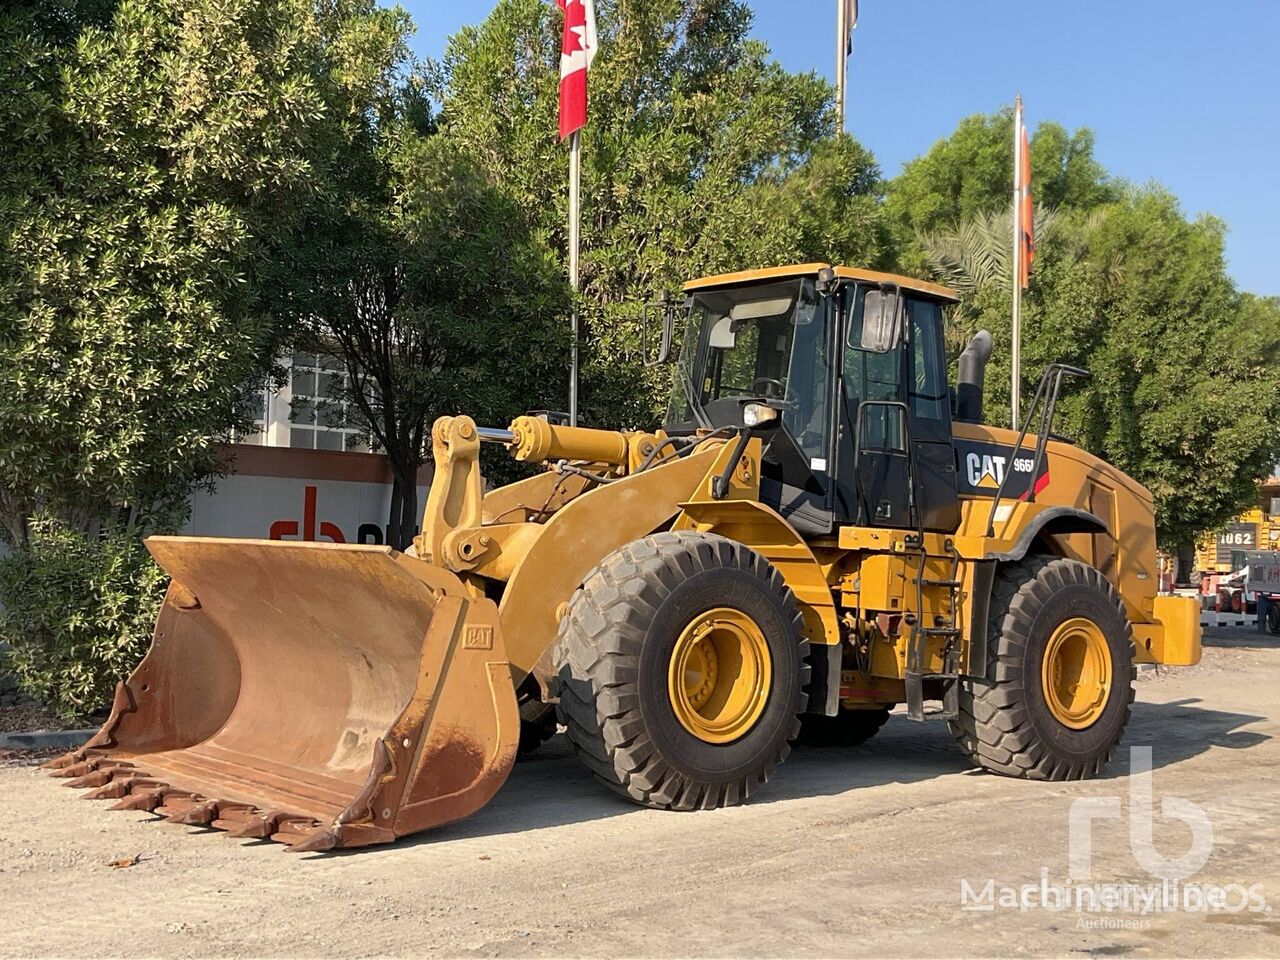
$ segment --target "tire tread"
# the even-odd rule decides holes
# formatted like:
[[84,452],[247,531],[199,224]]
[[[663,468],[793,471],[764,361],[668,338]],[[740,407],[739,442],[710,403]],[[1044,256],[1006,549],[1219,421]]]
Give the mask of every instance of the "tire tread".
[[1079,585],[1094,587],[1114,604],[1125,628],[1129,652],[1127,694],[1121,731],[1127,723],[1134,694],[1133,682],[1136,677],[1134,638],[1128,616],[1116,589],[1097,569],[1077,561],[1051,556],[1034,556],[1003,567],[995,580],[988,624],[988,658],[986,679],[969,679],[961,685],[958,717],[948,723],[953,737],[978,767],[1008,776],[1036,780],[1084,779],[1099,774],[1115,753],[1118,737],[1101,757],[1091,761],[1068,762],[1055,758],[1037,734],[1028,714],[1022,681],[1025,644],[1035,619],[1035,611],[1062,588]]
[[[679,810],[706,809],[743,802],[786,757],[800,727],[799,714],[805,710],[810,669],[801,613],[794,597],[778,570],[748,546],[715,534],[681,531],[657,533],[623,546],[596,565],[573,596],[561,620],[552,656],[558,668],[552,687],[559,698],[558,713],[576,755],[603,785],[628,799],[647,806]],[[791,633],[798,641],[801,668],[790,731],[775,755],[757,775],[722,784],[706,784],[684,777],[664,762],[646,733],[638,698],[630,688],[638,676],[640,653],[649,623],[666,596],[683,581],[703,571],[726,567],[749,571],[791,611]]]

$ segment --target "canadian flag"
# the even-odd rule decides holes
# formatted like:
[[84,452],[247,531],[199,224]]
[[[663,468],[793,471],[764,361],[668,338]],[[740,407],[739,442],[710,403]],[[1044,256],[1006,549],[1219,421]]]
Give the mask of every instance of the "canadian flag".
[[587,119],[587,74],[598,48],[597,27],[593,0],[556,0],[564,15],[564,23],[561,67],[559,128],[561,140],[565,139],[585,126]]

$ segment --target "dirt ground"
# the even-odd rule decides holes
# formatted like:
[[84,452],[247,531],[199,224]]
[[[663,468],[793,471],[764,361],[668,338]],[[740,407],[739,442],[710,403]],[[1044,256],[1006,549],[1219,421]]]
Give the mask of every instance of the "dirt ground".
[[[1125,744],[1106,778],[1080,784],[1027,783],[974,772],[953,746],[942,723],[914,724],[896,715],[876,739],[860,748],[796,751],[757,800],[742,808],[682,815],[638,809],[608,795],[578,766],[560,737],[516,770],[495,801],[470,820],[388,848],[326,856],[290,856],[277,845],[229,839],[224,834],[155,823],[146,814],[109,812],[26,766],[0,768],[0,957],[648,956],[1280,956],[1280,646],[1249,631],[1216,630],[1200,667],[1143,676]],[[1068,876],[1068,811],[1074,799],[1116,797],[1130,811],[1129,745],[1153,748],[1156,850],[1171,859],[1188,851],[1193,831],[1159,814],[1162,799],[1181,798],[1205,809],[1213,828],[1213,853],[1187,884],[1252,886],[1276,910],[1082,913],[1001,905],[987,912],[961,909],[962,880],[979,892],[989,879],[998,886],[1065,882]],[[1092,882],[1152,884],[1133,851],[1127,818],[1094,823]],[[140,863],[112,870],[110,861],[141,854]]]
[[26,732],[42,730],[57,730],[65,726],[54,712],[35,704],[24,704],[0,707],[0,733],[15,732]]

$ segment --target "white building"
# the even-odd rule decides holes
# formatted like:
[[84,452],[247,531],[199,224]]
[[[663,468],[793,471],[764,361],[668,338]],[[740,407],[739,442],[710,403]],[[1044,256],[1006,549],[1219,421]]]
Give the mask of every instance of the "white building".
[[[340,361],[299,352],[283,361],[289,375],[280,391],[268,386],[251,393],[250,412],[259,430],[225,446],[229,461],[228,475],[218,481],[214,492],[193,494],[191,518],[185,532],[198,535],[358,543],[384,543],[391,497],[391,474],[384,455],[370,453],[367,438],[353,424],[342,398],[348,377]],[[419,474],[419,505],[425,503],[429,466]]]

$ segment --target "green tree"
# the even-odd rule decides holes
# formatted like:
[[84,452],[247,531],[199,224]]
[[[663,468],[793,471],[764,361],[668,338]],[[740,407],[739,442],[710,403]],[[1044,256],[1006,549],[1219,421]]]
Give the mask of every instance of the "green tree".
[[0,562],[0,594],[8,599],[0,610],[0,633],[11,645],[6,652],[5,668],[25,691],[55,709],[70,722],[84,721],[109,702],[113,682],[133,669],[149,641],[168,582],[138,539],[116,530],[91,538],[55,519],[36,519],[29,523],[27,544]]
[[[1255,484],[1280,457],[1280,374],[1273,364],[1280,346],[1280,302],[1239,294],[1225,272],[1222,223],[1207,216],[1188,222],[1172,195],[1156,187],[1128,190],[1121,200],[1089,210],[1063,208],[1043,220],[1036,263],[1024,305],[1024,396],[1029,396],[1038,372],[1051,361],[1062,361],[1090,368],[1094,379],[1069,386],[1061,412],[1060,429],[1146,485],[1156,497],[1158,538],[1170,550],[1227,521],[1256,497]],[[998,224],[1009,220],[1006,212],[977,218],[958,229],[922,237],[921,244],[936,276],[962,287],[968,300],[953,317],[959,341],[983,326],[993,332],[997,346],[986,386],[987,420],[998,423],[1008,418],[1010,282],[1007,254],[1000,250]]]
[[379,181],[380,206],[367,205],[352,227],[353,245],[331,279],[339,281],[311,325],[313,339],[336,350],[353,376],[349,398],[379,448],[387,454],[394,478],[389,523],[391,545],[403,548],[411,541],[421,508],[416,494],[417,471],[424,461],[431,422],[442,413],[464,410],[483,423],[506,423],[514,412],[552,402],[566,345],[562,319],[570,305],[568,285],[560,265],[532,232],[528,213],[447,135],[395,119],[382,132]]
[[[401,57],[405,16],[353,0],[122,0],[118,3],[65,1],[0,9],[0,136],[6,144],[0,179],[0,526],[16,574],[0,577],[0,600],[9,612],[7,639],[19,656],[23,643],[66,643],[101,684],[136,652],[137,632],[103,626],[100,647],[84,652],[69,623],[37,604],[63,576],[45,545],[65,536],[83,537],[90,555],[110,548],[130,570],[142,562],[136,539],[180,524],[191,488],[217,471],[213,442],[233,424],[240,386],[265,372],[285,330],[314,306],[317,264],[311,234],[331,218],[353,134],[367,109],[369,79],[383,74],[368,64]],[[147,582],[103,561],[85,567],[102,571],[97,596]],[[68,610],[95,585],[62,579]],[[128,647],[130,656],[109,655],[112,645]],[[29,587],[43,577],[48,591]]]
[[[910,271],[923,269],[928,261],[917,240],[919,235],[954,229],[977,218],[1008,210],[1012,188],[1013,154],[1013,110],[1007,107],[992,115],[977,114],[963,119],[952,134],[934,144],[927,153],[905,164],[900,174],[889,182],[886,192],[886,211],[904,268]],[[1064,208],[1089,209],[1116,199],[1120,190],[1093,156],[1094,136],[1087,128],[1069,134],[1060,124],[1049,121],[1039,124],[1030,140],[1033,194],[1039,204],[1049,209]]]
[[[586,421],[621,426],[651,424],[661,408],[668,374],[643,368],[640,356],[638,304],[657,291],[700,275],[799,260],[834,260],[879,263],[887,246],[878,205],[880,177],[870,154],[846,136],[835,140],[832,90],[815,74],[790,74],[771,59],[765,46],[748,39],[751,12],[738,0],[629,2],[606,0],[598,5],[602,44],[590,80],[591,120],[583,135],[583,410]],[[533,0],[502,0],[484,23],[453,36],[439,68],[440,127],[503,184],[519,206],[531,212],[535,234],[565,256],[567,151],[556,142],[560,20],[554,5]],[[555,384],[558,397],[567,394],[567,353]]]

